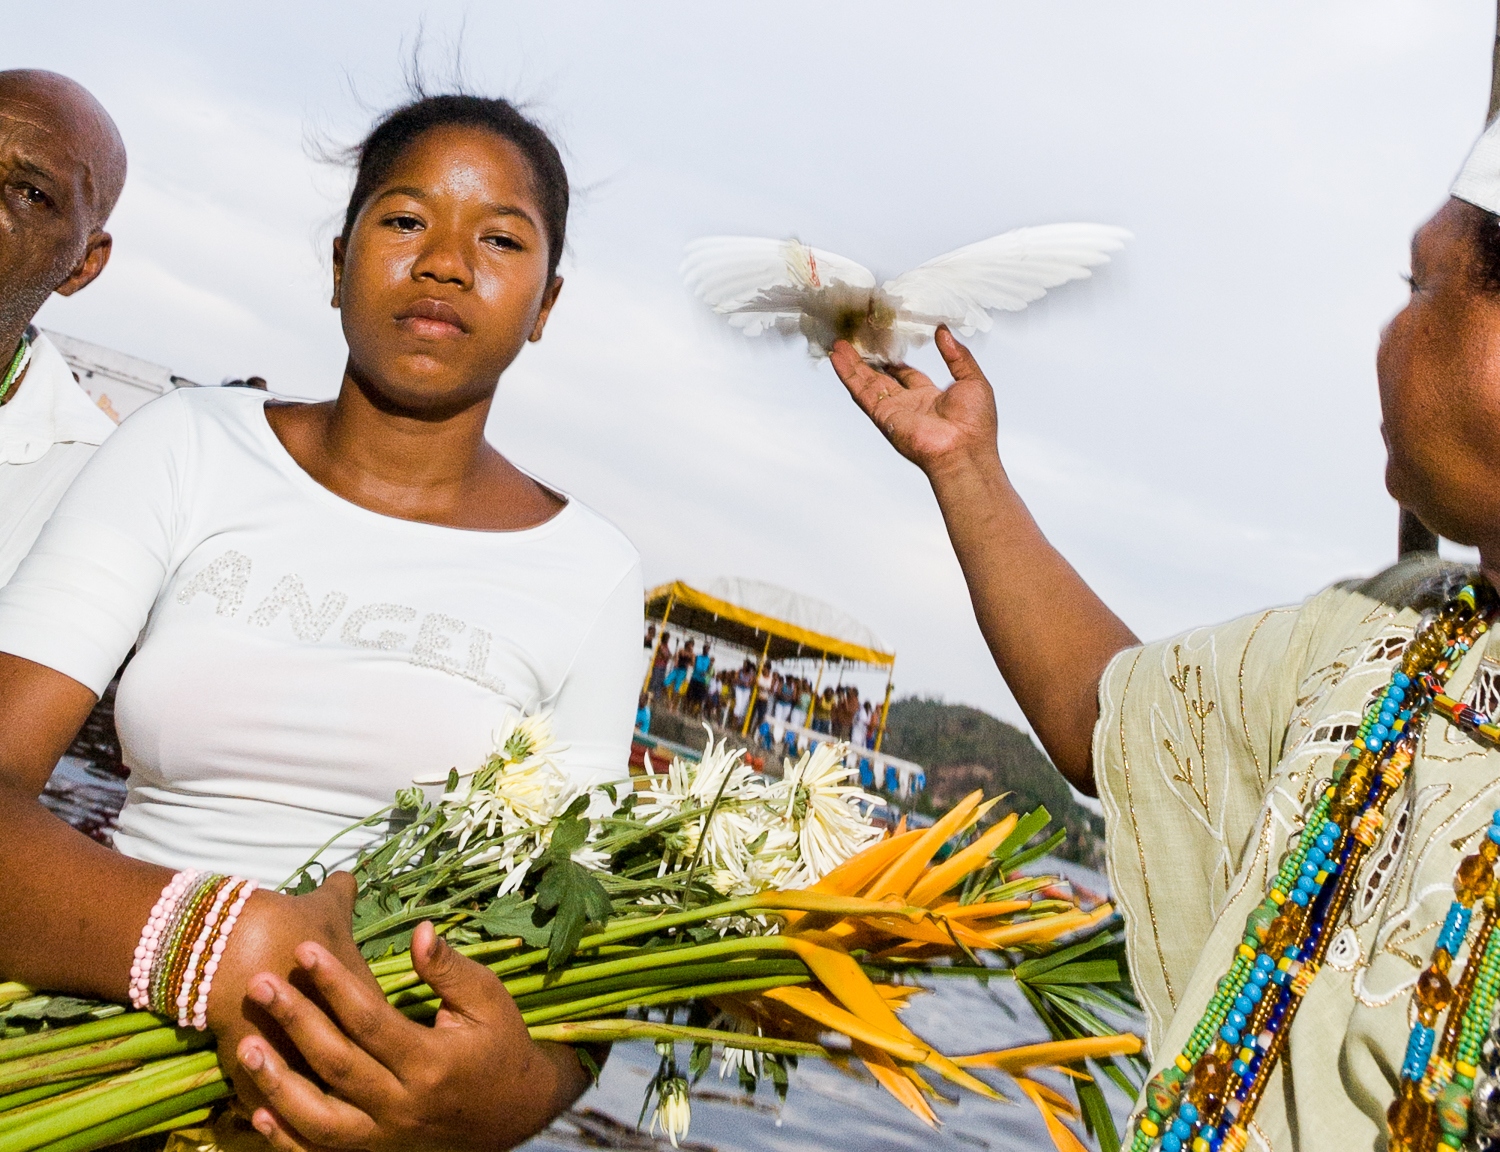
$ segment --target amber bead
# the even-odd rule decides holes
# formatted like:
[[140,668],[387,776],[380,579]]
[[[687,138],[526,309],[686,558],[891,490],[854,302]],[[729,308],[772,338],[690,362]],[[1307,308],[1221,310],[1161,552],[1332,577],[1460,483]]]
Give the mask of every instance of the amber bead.
[[1419,1005],[1436,1013],[1443,1011],[1452,1000],[1453,992],[1450,982],[1442,972],[1429,968],[1421,974],[1416,986],[1416,998]]
[[1425,1134],[1428,1127],[1431,1106],[1415,1096],[1401,1096],[1388,1108],[1387,1116],[1391,1138],[1392,1152],[1396,1149],[1408,1147]]
[[1452,956],[1446,949],[1436,949],[1433,954],[1430,964],[1431,968],[1445,975],[1451,970]]
[[1222,1107],[1231,1071],[1231,1055],[1226,1044],[1222,1041],[1200,1059],[1194,1071],[1195,1082],[1194,1093],[1200,1114],[1208,1118],[1217,1116]]
[[1500,846],[1487,836],[1481,838],[1479,853],[1488,861],[1493,865],[1500,856]]
[[1494,885],[1494,870],[1492,864],[1480,854],[1476,853],[1465,857],[1460,864],[1455,875],[1454,890],[1459,902],[1469,906],[1486,895]]

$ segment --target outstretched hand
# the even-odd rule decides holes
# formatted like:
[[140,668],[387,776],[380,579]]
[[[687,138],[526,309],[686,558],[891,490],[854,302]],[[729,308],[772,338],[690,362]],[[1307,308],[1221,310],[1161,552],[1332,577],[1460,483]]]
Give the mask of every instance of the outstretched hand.
[[887,366],[883,371],[865,362],[848,341],[836,341],[829,360],[855,401],[899,452],[930,475],[945,468],[977,460],[996,459],[997,416],[993,390],[971,354],[945,326],[938,327],[935,343],[953,377],[953,384],[940,390],[925,373],[904,365]]
[[315,1152],[327,1148],[368,1150],[372,1152],[510,1148],[538,1131],[587,1087],[587,1079],[570,1048],[533,1043],[514,1002],[494,973],[452,949],[424,922],[413,935],[412,955],[415,971],[443,1001],[432,1027],[410,1021],[386,1001],[367,973],[355,974],[330,950],[309,940],[293,950],[300,969],[327,1011],[281,976],[266,971],[250,978],[246,991],[290,1039],[307,1066],[297,1069],[261,1035],[240,1038],[235,1055],[266,1105],[255,1109],[251,1121],[279,1152]]

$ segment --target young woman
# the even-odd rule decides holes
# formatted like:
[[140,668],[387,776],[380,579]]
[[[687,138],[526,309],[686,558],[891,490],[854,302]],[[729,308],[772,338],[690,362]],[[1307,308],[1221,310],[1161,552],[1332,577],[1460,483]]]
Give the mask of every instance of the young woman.
[[[414,963],[446,1001],[434,1028],[415,1026],[385,1005],[349,934],[353,880],[340,872],[303,898],[271,890],[335,831],[384,805],[412,779],[481,764],[505,715],[551,709],[567,768],[580,779],[624,775],[638,678],[643,585],[634,548],[601,517],[507,462],[482,436],[499,377],[528,341],[539,340],[558,296],[569,187],[559,155],[544,133],[503,100],[427,96],[386,116],[359,148],[356,181],[334,254],[333,295],[350,351],[339,396],[330,404],[281,404],[251,390],[180,390],[135,415],[93,459],[0,599],[0,974],[44,987],[125,1000],[143,927],[172,878],[187,869],[259,880],[231,931],[205,1002],[220,1054],[259,1130],[279,1149],[493,1149],[523,1141],[579,1095],[587,1081],[570,1049],[533,1045],[500,982],[420,927],[413,941]],[[35,797],[98,694],[133,647],[116,706],[131,786],[113,853],[74,832],[40,808]]]
[[[975,361],[945,328],[936,343],[955,379],[945,391],[906,366],[879,371],[841,342],[831,361],[856,401],[900,452],[925,470],[941,507],[991,654],[1055,764],[1079,789],[1102,796],[1108,823],[1110,878],[1125,920],[1130,967],[1150,1021],[1154,1075],[1140,1102],[1132,1149],[1435,1148],[1500,1137],[1500,1084],[1491,1055],[1500,1041],[1490,1014],[1500,963],[1494,867],[1500,844],[1500,651],[1494,639],[1500,534],[1500,122],[1476,146],[1447,203],[1414,237],[1409,305],[1383,331],[1377,365],[1391,495],[1435,532],[1480,550],[1478,573],[1421,554],[1368,581],[1336,585],[1308,602],[1142,646],[1043,536],[1007,477],[997,451],[995,396]],[[1472,580],[1474,600],[1455,593]]]

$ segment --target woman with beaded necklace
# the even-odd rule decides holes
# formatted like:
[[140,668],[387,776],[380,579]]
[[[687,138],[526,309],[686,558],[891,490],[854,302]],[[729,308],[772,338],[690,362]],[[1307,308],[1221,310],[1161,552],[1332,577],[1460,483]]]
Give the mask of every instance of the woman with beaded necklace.
[[997,451],[995,398],[975,360],[944,328],[936,341],[955,382],[943,391],[915,369],[866,365],[846,342],[835,346],[832,363],[853,397],[898,451],[924,470],[937,497],[994,660],[1055,764],[1077,788],[1101,798],[1107,815],[1110,875],[1125,923],[1131,972],[1149,1019],[1154,1068],[1132,1122],[1133,1151],[1477,1147],[1500,1135],[1500,1084],[1487,1041],[1500,988],[1495,862],[1500,853],[1500,722],[1500,643],[1492,639],[1500,577],[1500,124],[1477,144],[1444,207],[1415,234],[1409,303],[1382,333],[1378,370],[1390,494],[1436,533],[1480,550],[1477,574],[1422,553],[1367,581],[1339,584],[1303,603],[1143,646],[1045,539],[1008,480]]
[[[217,1033],[219,1057],[258,1129],[276,1149],[493,1150],[523,1141],[579,1096],[588,1080],[573,1049],[533,1043],[500,981],[420,925],[411,944],[415,967],[445,1002],[432,1028],[412,1024],[385,1003],[351,936],[352,877],[340,871],[307,896],[274,889],[342,828],[383,808],[411,779],[482,764],[508,716],[550,710],[563,768],[581,784],[625,775],[638,677],[643,585],[635,549],[605,520],[511,465],[483,438],[499,377],[529,341],[539,340],[558,296],[569,187],[558,152],[543,132],[502,99],[426,95],[384,117],[357,151],[357,178],[334,254],[333,294],[349,349],[341,390],[329,404],[286,404],[240,389],[182,389],[134,414],[84,470],[0,599],[0,971],[6,979],[134,1003]],[[51,817],[35,799],[101,690],[133,646],[115,709],[131,786],[111,852]],[[324,860],[335,868],[355,844]]]

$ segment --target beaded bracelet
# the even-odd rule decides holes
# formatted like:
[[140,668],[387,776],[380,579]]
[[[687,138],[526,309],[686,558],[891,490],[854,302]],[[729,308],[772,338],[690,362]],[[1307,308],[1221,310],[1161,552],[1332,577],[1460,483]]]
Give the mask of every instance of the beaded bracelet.
[[180,1027],[192,1026],[201,1031],[207,1027],[207,1005],[213,977],[227,943],[227,939],[248,899],[257,886],[255,881],[231,877],[219,891],[203,931],[194,945],[188,972],[182,983],[176,1001],[179,1011],[178,1019]]
[[187,870],[176,873],[164,888],[151,911],[134,954],[131,970],[130,995],[131,1004],[177,1020],[178,1026],[206,1030],[208,995],[230,934],[258,882],[238,877]]
[[150,912],[147,923],[135,950],[131,970],[130,1001],[134,1008],[143,1009],[149,1005],[149,978],[160,939],[176,906],[191,884],[200,874],[190,870],[176,873],[164,888]]

